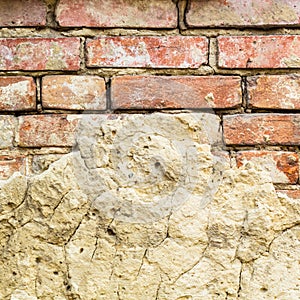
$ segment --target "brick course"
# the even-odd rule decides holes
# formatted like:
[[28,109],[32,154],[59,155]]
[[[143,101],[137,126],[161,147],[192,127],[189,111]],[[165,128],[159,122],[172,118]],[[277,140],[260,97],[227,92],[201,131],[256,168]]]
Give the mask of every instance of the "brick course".
[[57,76],[47,76],[42,79],[42,99],[44,108],[59,109],[82,110],[104,110],[106,107],[106,96],[105,83],[104,79],[96,76],[85,76],[63,75]]
[[7,111],[32,110],[36,109],[36,85],[32,77],[18,76],[13,77],[0,77],[0,110]]
[[80,38],[28,38],[6,39],[2,38],[0,41],[0,70],[78,70],[80,67]]
[[61,26],[74,27],[114,27],[137,28],[175,28],[177,25],[177,11],[175,3],[170,0],[133,1],[123,0],[76,0],[78,1],[60,0],[56,10],[57,20]]
[[120,76],[112,79],[112,107],[115,109],[144,109],[167,108],[232,108],[242,104],[242,100],[241,85],[241,81],[240,77],[234,76]]
[[78,124],[79,116],[73,115],[63,115],[60,114],[56,115],[31,115],[19,117],[19,124],[17,132],[17,142],[20,147],[45,147],[56,146],[60,147],[67,146],[69,147],[74,145],[74,135],[76,131],[76,125]]
[[19,1],[2,0],[0,3],[0,27],[11,27],[34,26],[46,26],[47,8],[45,1],[35,0],[17,0]]
[[236,0],[232,1],[216,0],[205,1],[191,0],[189,8],[186,17],[187,23],[189,27],[248,27],[246,26],[257,27],[285,26],[300,25],[300,4],[298,0],[270,0],[266,1],[248,0]]
[[3,149],[12,148],[14,144],[14,141],[16,129],[16,119],[14,116],[6,115],[0,115],[0,149]]
[[208,42],[207,38],[203,37],[175,36],[163,37],[152,37],[148,36],[140,37],[130,37],[104,37],[87,41],[87,67],[128,67],[161,68],[197,68],[206,63],[208,59]]
[[300,145],[300,133],[299,129],[300,119],[300,114],[295,114],[243,114],[239,115],[224,116],[224,135],[226,144],[231,145],[258,145],[256,144],[265,145]]
[[26,172],[26,157],[23,155],[0,155],[0,180],[4,180],[7,179],[11,176],[16,172],[21,172],[19,173],[25,174]]
[[273,151],[242,151],[237,154],[236,158],[237,164],[239,167],[250,161],[262,167],[265,171],[269,172],[272,179],[274,183],[290,183],[294,184],[297,183],[299,176],[299,159],[297,154],[293,152]]
[[247,80],[248,87],[249,105],[254,108],[281,109],[299,109],[300,107],[299,97],[300,93],[300,79],[299,75],[293,74],[291,75],[287,75],[257,76],[249,77]]
[[268,68],[272,69],[277,68],[300,68],[300,37],[295,35],[269,35],[267,36],[222,36],[218,38],[218,66],[222,68],[242,68],[246,69],[255,68]]

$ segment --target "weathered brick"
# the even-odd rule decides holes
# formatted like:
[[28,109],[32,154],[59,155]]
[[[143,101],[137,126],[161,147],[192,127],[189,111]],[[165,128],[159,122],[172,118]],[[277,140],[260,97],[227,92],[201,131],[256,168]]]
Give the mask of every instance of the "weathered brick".
[[26,169],[26,157],[21,155],[0,155],[0,180],[6,180],[16,172],[20,172],[25,175]]
[[74,142],[74,136],[80,115],[66,115],[58,114],[56,115],[31,115],[23,116],[19,117],[19,123],[17,135],[17,142],[19,146],[24,147],[63,146],[72,146]]
[[0,41],[0,70],[78,70],[80,67],[80,38],[14,38],[16,39],[8,38],[9,39],[2,38]]
[[249,105],[254,108],[261,108],[284,109],[300,109],[299,94],[300,96],[300,79],[299,75],[294,74],[292,75],[284,75],[262,76],[255,76],[247,78],[247,85],[249,101]]
[[16,119],[14,116],[6,115],[1,115],[0,118],[0,149],[3,149],[12,147],[15,135]]
[[87,27],[116,27],[139,28],[177,28],[177,11],[175,3],[171,0],[153,0],[149,1],[141,0],[78,0],[76,1],[60,0],[56,12],[57,20],[61,26],[76,27],[86,26]]
[[295,35],[272,35],[270,36],[222,36],[218,38],[218,65],[222,68],[300,68],[300,37]]
[[276,183],[291,183],[293,184],[297,182],[299,177],[299,163],[298,156],[295,152],[272,151],[242,151],[237,154],[236,158],[238,167],[239,167],[250,161],[261,166],[265,171],[269,172],[273,182]]
[[[299,200],[300,200],[300,190],[278,190],[276,191],[278,195],[282,194],[285,195],[290,198],[292,199]],[[299,203],[298,200],[297,203]]]
[[19,0],[15,1],[7,0],[0,0],[0,26],[10,27],[29,26],[42,26],[46,25],[46,21],[47,11],[46,3],[44,1],[36,0]]
[[204,37],[178,36],[170,36],[156,37],[152,36],[134,37],[103,37],[87,41],[87,67],[133,67],[156,68],[197,68],[206,63],[208,58],[208,40]]
[[258,144],[273,145],[300,145],[300,114],[252,114],[254,115],[246,114],[242,114],[240,115],[232,115],[224,116],[224,135],[226,144],[231,145],[254,145]]
[[130,109],[173,108],[231,108],[237,106],[242,103],[241,84],[240,77],[234,76],[176,76],[172,77],[168,76],[120,76],[112,79],[112,107],[115,109]]
[[34,80],[30,77],[17,76],[15,77],[0,77],[0,110],[10,111],[27,110],[31,110],[35,109],[36,105],[36,86]]
[[68,109],[81,110],[104,110],[106,107],[106,96],[105,83],[104,79],[97,76],[84,76],[63,75],[59,76],[47,76],[42,79],[42,102],[44,108]]
[[213,0],[207,1],[191,0],[190,2],[189,9],[186,15],[186,20],[189,27],[244,27],[263,26],[296,25],[300,24],[300,2],[297,0],[270,0],[266,1],[256,0],[231,0],[227,1],[221,0]]

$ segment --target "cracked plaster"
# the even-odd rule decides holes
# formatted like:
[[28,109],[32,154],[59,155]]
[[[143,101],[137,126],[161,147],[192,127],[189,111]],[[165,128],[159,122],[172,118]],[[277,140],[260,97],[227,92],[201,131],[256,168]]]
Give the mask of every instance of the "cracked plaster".
[[[118,171],[118,167],[111,162],[113,150],[117,149],[116,138],[119,132],[131,132],[134,137],[140,131],[135,122],[141,119],[152,128],[150,137],[159,136],[155,144],[148,144],[150,151],[140,155],[141,143],[131,146],[125,143],[126,154],[121,161],[137,163],[136,171],[146,172],[152,154],[159,150],[161,154],[160,162],[166,163],[160,177],[148,177],[154,189],[147,190],[141,197],[152,199],[153,191],[160,188],[162,177],[173,192],[178,186],[181,177],[165,177],[170,167],[180,163],[183,154],[174,157],[175,161],[168,161],[168,154],[161,147],[169,147],[171,141],[186,134],[189,143],[197,148],[193,163],[201,162],[206,164],[206,168],[199,168],[190,196],[159,218],[143,220],[138,219],[122,218],[118,215],[109,215],[102,205],[95,205],[99,193],[95,193],[95,185],[89,194],[78,178],[78,160],[88,162],[86,153],[79,140],[79,151],[64,155],[43,172],[29,177],[16,173],[7,180],[1,181],[0,250],[0,298],[5,300],[66,299],[74,300],[111,299],[172,299],[176,300],[191,299],[296,299],[300,297],[299,280],[299,203],[285,195],[276,193],[269,174],[250,162],[238,169],[230,165],[230,160],[221,159],[222,167],[217,176],[212,143],[200,135],[194,134],[194,128],[198,128],[198,132],[214,133],[195,116],[154,114],[149,116],[112,118],[100,123],[101,133],[94,142],[103,150],[100,158],[108,157],[104,164],[95,164],[101,175],[112,179],[111,173],[102,173],[101,169]],[[159,120],[173,126],[170,135],[166,130],[156,134],[161,129]],[[203,186],[214,182],[214,192],[208,195]],[[199,202],[200,195],[209,197],[209,201]],[[131,181],[123,182],[116,178],[122,188]],[[211,124],[218,121],[214,115],[210,117]],[[207,173],[210,178],[218,177],[216,182],[207,180]]]

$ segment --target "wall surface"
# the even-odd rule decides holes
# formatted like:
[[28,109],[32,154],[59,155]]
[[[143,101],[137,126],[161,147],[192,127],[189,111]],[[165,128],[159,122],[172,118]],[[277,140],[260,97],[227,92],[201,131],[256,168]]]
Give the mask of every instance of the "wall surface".
[[300,200],[299,177],[300,113],[300,2],[296,0],[177,0],[44,0],[2,0],[0,4],[0,300],[151,300],[300,299]]

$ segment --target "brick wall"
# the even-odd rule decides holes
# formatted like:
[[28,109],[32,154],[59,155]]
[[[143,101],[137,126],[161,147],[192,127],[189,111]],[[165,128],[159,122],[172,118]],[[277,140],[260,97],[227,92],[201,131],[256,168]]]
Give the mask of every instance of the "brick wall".
[[1,0],[0,8],[0,275],[0,300],[95,299],[112,300],[219,299],[300,299],[299,279],[300,219],[299,151],[300,137],[300,0]]
[[12,2],[2,0],[0,18],[0,111],[0,149],[0,174],[4,177],[17,170],[31,174],[35,155],[54,154],[69,151],[72,144],[72,135],[76,125],[74,119],[70,122],[67,116],[88,111],[100,113],[119,113],[131,111],[142,113],[165,110],[202,110],[209,109],[221,116],[224,141],[223,150],[228,152],[232,160],[241,165],[250,160],[256,160],[263,165],[274,164],[279,172],[273,179],[279,188],[294,188],[298,183],[298,151],[300,140],[299,128],[300,88],[300,41],[298,31],[300,21],[300,4],[297,0],[283,1],[224,1],[220,0],[204,1],[193,0],[189,1],[154,0],[148,1],[94,1],[88,0],[72,1],[64,0],[58,1],[20,0]]

